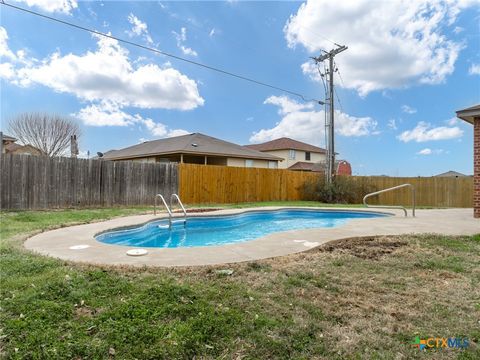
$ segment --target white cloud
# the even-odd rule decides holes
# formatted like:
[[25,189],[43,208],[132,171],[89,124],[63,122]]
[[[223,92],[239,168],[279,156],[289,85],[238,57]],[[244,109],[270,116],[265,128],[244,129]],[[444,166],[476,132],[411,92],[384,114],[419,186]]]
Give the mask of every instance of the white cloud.
[[150,44],[154,43],[148,31],[148,27],[146,23],[141,21],[141,20],[132,13],[130,13],[128,17],[128,20],[132,27],[131,31],[127,31],[127,33],[130,37],[139,36],[139,37],[143,36],[146,41]]
[[97,104],[92,104],[83,108],[78,112],[71,115],[80,120],[87,126],[96,126],[100,127],[107,126],[129,126],[137,124],[142,125],[154,136],[159,137],[169,137],[182,135],[190,133],[188,131],[181,129],[170,129],[163,123],[153,121],[151,118],[144,118],[138,114],[133,115],[129,114],[122,110],[121,106],[115,103],[107,101],[103,101]]
[[403,105],[402,108],[402,112],[409,114],[413,114],[417,112],[417,109],[411,107],[407,105]]
[[167,137],[173,137],[185,135],[192,133],[188,131],[183,129],[172,129],[174,130],[169,130],[166,136]]
[[451,118],[447,120],[445,120],[445,123],[450,126],[453,126],[458,124],[459,122],[458,118],[454,117]]
[[17,72],[16,69],[18,66],[33,65],[37,60],[33,58],[26,58],[26,51],[22,49],[14,52],[9,48],[8,41],[9,38],[6,29],[0,26],[0,78],[2,78],[14,82],[18,81],[16,79]]
[[188,47],[184,46],[184,43],[187,39],[187,31],[185,27],[182,27],[180,33],[178,33],[174,31],[172,31],[172,33],[175,37],[177,42],[177,47],[181,50],[183,54],[196,57],[198,54],[196,51]]
[[98,104],[91,104],[83,108],[79,112],[70,114],[82,121],[85,125],[101,127],[106,126],[128,126],[133,124],[142,120],[139,114],[133,116],[121,110],[121,107],[116,103],[107,101],[103,101]]
[[25,3],[30,7],[36,7],[44,11],[51,13],[58,12],[66,14],[70,14],[74,9],[78,7],[77,0],[14,0],[17,2],[21,2]]
[[8,45],[8,37],[9,39],[7,32],[5,28],[0,26],[0,57],[6,58],[6,59],[15,61],[17,58],[15,54],[11,51]]
[[457,138],[463,136],[463,131],[458,127],[445,127],[447,126],[434,127],[430,124],[422,121],[417,124],[417,125],[414,129],[405,131],[400,134],[397,138],[404,142],[416,141],[414,142],[422,142],[438,140],[445,140]]
[[263,104],[270,104],[275,105],[279,107],[279,114],[284,115],[289,113],[296,112],[304,110],[309,110],[314,108],[314,104],[310,102],[308,103],[299,103],[293,100],[286,96],[271,96],[265,100]]
[[[444,1],[431,0],[417,1],[391,1],[347,0],[333,3],[326,0],[309,0],[300,6],[296,14],[292,15],[286,24],[284,30],[288,45],[293,48],[297,45],[302,45],[312,54],[319,54],[322,49],[330,49],[334,47],[330,39],[348,46],[348,50],[338,55],[335,59],[341,72],[346,87],[357,91],[360,95],[364,96],[373,91],[394,88],[402,88],[417,83],[434,84],[443,82],[447,76],[453,73],[455,62],[463,45],[447,38],[443,31],[445,27],[453,24],[460,10],[474,2],[467,1],[457,2],[448,0]],[[314,78],[318,77],[317,71],[309,61],[302,68],[304,72]]]
[[469,69],[469,74],[472,75],[480,75],[480,64],[472,64]]
[[163,124],[143,117],[138,114],[132,115],[124,111],[124,107],[187,110],[203,105],[204,101],[198,92],[197,83],[179,72],[168,63],[161,67],[151,64],[139,65],[135,62],[130,62],[127,51],[114,40],[96,36],[98,48],[95,52],[89,51],[82,55],[68,54],[64,56],[57,52],[41,61],[25,58],[25,52],[21,50],[14,53],[8,46],[8,35],[4,28],[0,27],[0,59],[9,61],[0,64],[0,77],[16,85],[26,87],[39,84],[49,87],[57,92],[73,94],[88,104],[73,115],[88,126],[121,126],[144,125],[153,135],[162,137],[188,133],[182,129],[169,129]]
[[[272,104],[279,107],[279,113],[282,117],[280,121],[272,128],[268,129],[262,129],[254,133],[250,138],[250,142],[254,143],[267,141],[282,137],[288,137],[314,144],[320,145],[324,137],[325,127],[325,114],[323,110],[317,111],[313,110],[313,104],[308,103],[304,104],[299,103],[285,96],[272,96],[265,100],[264,104]],[[372,134],[376,127],[377,123],[369,117],[358,118],[338,111],[336,110],[335,129],[338,134],[344,136],[363,136]]]
[[428,155],[432,154],[432,150],[430,148],[427,148],[423,149],[416,153],[419,155]]
[[30,86],[35,83],[49,87],[57,92],[74,94],[82,100],[95,101],[100,101],[104,100],[127,106],[142,108],[152,108],[186,110],[190,110],[203,105],[204,99],[200,96],[196,82],[172,67],[166,66],[162,68],[155,64],[137,65],[131,63],[128,57],[128,51],[120,46],[117,41],[102,37],[98,37],[98,49],[94,52],[89,51],[81,55],[69,54],[62,56],[58,51],[34,66],[27,66],[17,69],[15,78],[12,82],[25,87]]
[[436,155],[443,154],[445,151],[442,149],[433,149],[433,150],[429,148],[425,148],[417,152],[417,155],[430,155],[434,154]]
[[393,130],[397,130],[396,120],[395,119],[392,119],[388,120],[387,126],[391,129]]

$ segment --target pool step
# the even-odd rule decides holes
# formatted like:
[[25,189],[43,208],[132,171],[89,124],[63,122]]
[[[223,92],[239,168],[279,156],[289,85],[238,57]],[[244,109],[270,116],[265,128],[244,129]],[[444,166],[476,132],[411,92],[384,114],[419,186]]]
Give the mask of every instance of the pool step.
[[173,220],[170,222],[170,226],[169,224],[159,224],[158,227],[162,229],[169,229],[176,224],[182,224],[185,228],[186,226],[186,219],[183,219],[179,220]]

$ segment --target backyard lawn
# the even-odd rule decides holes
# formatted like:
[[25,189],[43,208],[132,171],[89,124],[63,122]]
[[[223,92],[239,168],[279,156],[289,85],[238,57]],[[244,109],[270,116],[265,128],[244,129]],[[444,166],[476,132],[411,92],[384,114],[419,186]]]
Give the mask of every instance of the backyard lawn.
[[[236,359],[260,358],[334,359],[349,358],[401,359],[414,358],[445,359],[449,358],[480,359],[480,235],[469,237],[418,236],[384,237],[335,242],[308,252],[279,258],[225,266],[173,269],[136,269],[83,266],[35,255],[22,249],[21,243],[29,234],[56,227],[151,211],[151,208],[134,208],[32,212],[1,212],[0,283],[0,357],[16,359],[116,359],[203,358]],[[425,339],[429,337],[459,337],[468,339],[470,346],[466,349],[433,349],[421,351],[412,345],[416,336]],[[220,270],[233,270],[231,276]]]

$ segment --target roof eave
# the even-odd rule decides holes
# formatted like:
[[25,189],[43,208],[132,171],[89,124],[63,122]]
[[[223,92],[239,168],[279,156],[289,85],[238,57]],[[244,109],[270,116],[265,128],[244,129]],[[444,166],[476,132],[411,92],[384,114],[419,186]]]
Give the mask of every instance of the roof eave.
[[124,160],[151,157],[166,155],[183,154],[202,156],[214,156],[227,157],[249,159],[265,160],[276,161],[281,161],[284,159],[273,155],[269,156],[251,156],[239,155],[227,154],[215,153],[201,152],[203,153],[198,152],[182,150],[183,151],[178,151],[158,153],[154,153],[135,155],[119,156],[105,157],[104,160]]
[[480,118],[480,109],[466,109],[462,110],[456,111],[456,114],[458,118],[463,120],[472,124],[474,123],[475,118]]

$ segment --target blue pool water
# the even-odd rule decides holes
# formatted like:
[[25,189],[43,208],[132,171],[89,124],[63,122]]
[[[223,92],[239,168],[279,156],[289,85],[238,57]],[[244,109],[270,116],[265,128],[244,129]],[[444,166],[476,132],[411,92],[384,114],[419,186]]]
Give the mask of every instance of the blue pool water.
[[255,239],[272,233],[293,230],[317,228],[330,228],[341,225],[352,219],[380,217],[386,216],[385,214],[368,212],[311,210],[295,209],[287,209],[274,211],[257,211],[228,216],[206,217],[189,217],[185,228],[182,222],[173,224],[171,229],[168,228],[168,220],[164,219],[147,223],[138,227],[106,232],[95,236],[98,241],[109,244],[140,247],[154,247],[165,248],[209,246],[241,242]]

